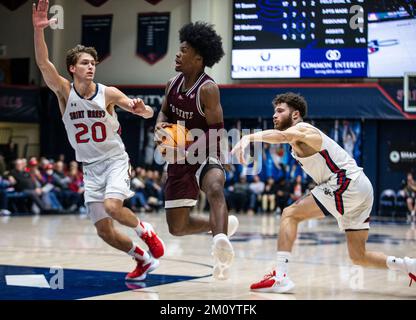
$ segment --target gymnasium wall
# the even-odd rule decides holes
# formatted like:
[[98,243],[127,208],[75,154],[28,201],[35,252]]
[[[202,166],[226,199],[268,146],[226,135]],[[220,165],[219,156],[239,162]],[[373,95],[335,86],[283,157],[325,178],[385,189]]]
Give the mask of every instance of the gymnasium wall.
[[[230,74],[231,56],[230,58],[232,33],[231,26],[232,9],[231,0],[163,0],[156,5],[152,5],[144,0],[109,0],[100,7],[95,7],[83,0],[50,0],[50,6],[57,4],[64,8],[64,30],[53,30],[49,29],[45,32],[51,60],[63,76],[68,77],[65,64],[65,52],[80,42],[81,38],[81,19],[83,14],[90,15],[113,14],[113,24],[111,38],[111,56],[104,60],[97,69],[96,80],[107,84],[127,85],[134,84],[164,84],[175,74],[174,67],[174,58],[179,46],[178,31],[185,24],[191,21],[204,20],[215,24],[216,30],[223,38],[226,55],[220,63],[207,71],[210,75],[214,76],[219,83],[231,83]],[[41,84],[41,77],[35,64],[33,42],[33,31],[31,18],[32,2],[30,1],[14,11],[10,11],[0,4],[0,30],[15,30],[11,32],[0,32],[0,44],[7,45],[7,58],[31,57],[30,78],[36,84]],[[136,56],[137,28],[137,14],[144,12],[170,12],[171,16],[168,49],[167,55],[160,61],[153,66]]]
[[[37,66],[35,64],[34,56],[33,33],[31,12],[32,8],[32,2],[28,1],[18,9],[14,11],[10,11],[4,6],[0,4],[0,44],[7,46],[5,56],[1,56],[0,59],[19,58],[30,58],[30,65],[29,80],[30,82],[39,83],[40,78]],[[46,37],[48,45],[52,46],[51,38],[51,34],[47,32]]]

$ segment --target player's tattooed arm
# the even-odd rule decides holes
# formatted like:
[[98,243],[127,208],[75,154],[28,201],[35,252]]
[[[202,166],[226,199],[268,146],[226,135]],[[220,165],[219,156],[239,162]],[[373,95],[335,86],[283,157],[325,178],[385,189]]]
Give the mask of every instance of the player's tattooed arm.
[[141,116],[146,119],[153,117],[154,113],[153,108],[145,104],[142,99],[138,98],[132,99],[129,98],[123,93],[118,89],[114,87],[107,87],[105,92],[106,102],[107,106],[112,106],[116,105],[125,110],[134,114]]

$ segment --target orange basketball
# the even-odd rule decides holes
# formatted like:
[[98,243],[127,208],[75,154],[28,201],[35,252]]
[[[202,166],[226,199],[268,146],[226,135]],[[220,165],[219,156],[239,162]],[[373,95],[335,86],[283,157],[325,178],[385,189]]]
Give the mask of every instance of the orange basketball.
[[188,137],[189,130],[181,125],[176,124],[172,124],[158,130],[161,137],[161,143],[160,147],[166,146],[177,147],[183,147],[183,148],[193,141],[192,137],[189,135]]

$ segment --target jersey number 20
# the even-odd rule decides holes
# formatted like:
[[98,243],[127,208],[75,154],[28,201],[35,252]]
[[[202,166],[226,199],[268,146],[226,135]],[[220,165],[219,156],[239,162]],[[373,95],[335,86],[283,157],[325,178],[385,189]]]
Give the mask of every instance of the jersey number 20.
[[[96,142],[101,142],[105,141],[106,137],[106,128],[103,122],[95,122],[91,127],[91,136],[93,141]],[[89,133],[89,129],[87,125],[82,123],[74,124],[74,126],[78,129],[80,129],[76,134],[75,136],[77,143],[88,143],[90,139],[84,136]],[[100,135],[99,136],[98,131],[100,131]]]

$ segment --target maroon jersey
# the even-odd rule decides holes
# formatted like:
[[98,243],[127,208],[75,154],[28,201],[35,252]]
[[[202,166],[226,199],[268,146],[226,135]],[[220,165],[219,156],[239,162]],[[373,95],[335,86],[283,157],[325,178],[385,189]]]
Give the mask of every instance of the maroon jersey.
[[[166,98],[168,109],[166,114],[168,123],[184,122],[185,127],[189,130],[198,128],[207,133],[209,129],[200,101],[200,89],[205,83],[216,83],[207,75],[203,72],[194,85],[186,91],[182,91],[184,80],[183,74],[179,74],[173,79],[168,88]],[[194,206],[197,201],[199,193],[200,183],[199,179],[204,176],[204,169],[207,164],[169,164],[167,171],[168,176],[165,186],[165,208],[190,207]],[[219,164],[217,167],[222,168]]]
[[198,128],[205,132],[209,129],[200,101],[200,88],[205,84],[210,82],[215,83],[213,79],[203,72],[194,85],[186,91],[181,91],[183,86],[184,80],[183,74],[178,74],[172,81],[167,92],[167,99],[168,111],[166,115],[168,119],[167,122],[172,123],[176,123],[179,121],[184,121],[186,129],[190,130]]

